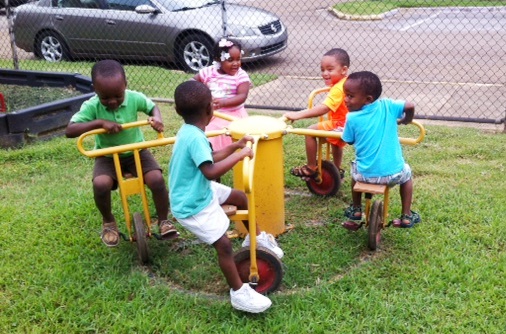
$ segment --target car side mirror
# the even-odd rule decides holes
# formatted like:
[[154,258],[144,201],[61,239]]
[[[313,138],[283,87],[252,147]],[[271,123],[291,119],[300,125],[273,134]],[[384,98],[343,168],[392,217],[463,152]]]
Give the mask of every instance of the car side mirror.
[[159,11],[159,10],[149,5],[143,4],[144,5],[140,5],[135,8],[135,12],[141,14],[149,14],[158,13]]

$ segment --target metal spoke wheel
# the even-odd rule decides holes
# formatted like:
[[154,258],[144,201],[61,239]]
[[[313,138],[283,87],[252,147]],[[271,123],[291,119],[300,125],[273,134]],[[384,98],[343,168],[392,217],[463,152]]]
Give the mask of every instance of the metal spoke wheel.
[[369,216],[368,223],[368,245],[369,249],[373,251],[376,250],[380,243],[381,239],[381,231],[383,227],[383,201],[375,200],[372,205]]
[[[256,287],[257,292],[265,295],[276,290],[281,283],[284,274],[281,260],[272,252],[266,248],[257,246],[256,259],[259,277],[259,281]],[[250,258],[250,247],[244,247],[234,255],[234,259],[236,266],[242,281],[246,283],[249,283],[250,267],[251,263]]]
[[135,228],[135,239],[137,246],[139,259],[142,265],[148,263],[149,259],[149,255],[147,246],[146,235],[145,225],[143,221],[142,216],[139,212],[134,212],[133,217]]
[[65,43],[62,37],[58,34],[54,32],[50,31],[46,31],[40,35],[37,39],[36,46],[34,52],[36,56],[47,61],[52,62],[61,62],[59,61],[70,59],[70,54],[68,48]]
[[313,180],[307,181],[306,184],[310,191],[312,193],[319,196],[334,196],[339,190],[341,183],[341,179],[339,171],[335,165],[331,162],[325,159],[322,163],[321,174],[322,182],[318,183]]
[[179,63],[185,71],[196,73],[201,69],[211,65],[212,63],[213,42],[203,36],[197,34],[193,34],[184,38],[179,45],[177,57]]

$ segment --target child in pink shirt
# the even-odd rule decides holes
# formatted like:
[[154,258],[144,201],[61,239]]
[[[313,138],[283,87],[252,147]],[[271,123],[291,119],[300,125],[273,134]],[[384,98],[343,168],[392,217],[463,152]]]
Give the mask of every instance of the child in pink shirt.
[[[249,116],[244,106],[251,84],[249,76],[241,67],[242,48],[240,44],[223,38],[218,43],[215,48],[215,61],[212,66],[201,69],[194,79],[205,84],[211,91],[213,99],[212,102],[214,110],[238,118],[243,118]],[[231,137],[224,135],[212,137],[208,138],[212,145],[213,150],[219,150],[232,143]],[[206,131],[219,130],[228,127],[229,121],[223,119],[215,116],[205,129]]]

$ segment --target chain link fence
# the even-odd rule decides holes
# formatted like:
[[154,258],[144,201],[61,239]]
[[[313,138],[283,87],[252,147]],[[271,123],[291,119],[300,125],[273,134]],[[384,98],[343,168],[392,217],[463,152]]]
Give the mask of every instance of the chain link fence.
[[[345,1],[301,0],[284,1],[250,0],[98,0],[41,0],[31,8],[13,7],[10,16],[4,12],[0,17],[0,59],[8,60],[1,67],[33,70],[37,63],[51,64],[52,71],[72,59],[93,62],[100,57],[119,58],[125,64],[142,67],[139,77],[130,74],[128,80],[139,88],[147,84],[140,80],[159,82],[152,97],[171,98],[172,94],[159,76],[160,70],[190,72],[209,64],[213,44],[225,33],[240,41],[245,49],[243,68],[258,82],[248,96],[247,107],[280,110],[298,110],[306,107],[307,97],[312,90],[324,86],[320,74],[320,59],[328,49],[338,47],[347,50],[351,58],[350,71],[369,70],[379,74],[384,86],[384,96],[409,100],[416,104],[416,118],[483,123],[504,124],[506,111],[505,71],[506,29],[506,1],[482,1],[485,7],[460,7],[469,1],[454,1],[450,7],[430,7],[435,1],[417,1],[418,8],[399,8],[379,14],[370,14],[382,1],[362,1],[356,13],[346,14],[333,7]],[[9,34],[9,18],[17,21],[13,33]],[[89,76],[88,66],[75,71]],[[174,76],[175,80],[183,81],[183,76]],[[59,61],[56,65],[46,59]]]

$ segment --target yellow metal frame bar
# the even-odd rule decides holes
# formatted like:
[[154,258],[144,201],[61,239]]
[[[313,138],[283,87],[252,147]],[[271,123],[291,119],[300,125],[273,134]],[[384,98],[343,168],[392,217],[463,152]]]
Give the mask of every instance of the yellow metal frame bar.
[[257,245],[256,236],[256,211],[254,188],[253,184],[254,180],[254,175],[255,159],[259,140],[262,136],[254,135],[254,143],[248,142],[247,147],[251,148],[253,152],[253,158],[246,157],[243,161],[243,174],[242,172],[244,190],[248,199],[248,210],[238,210],[236,214],[230,216],[229,219],[233,221],[244,220],[248,220],[248,230],[250,237],[250,268],[249,281],[256,284],[260,279],[258,271],[256,252]]
[[[148,235],[151,236],[151,218],[149,212],[149,206],[144,184],[140,154],[140,150],[175,143],[175,137],[165,138],[161,132],[157,134],[158,139],[137,143],[121,145],[102,149],[85,150],[84,145],[84,139],[90,136],[107,133],[105,129],[96,129],[87,132],[78,137],[77,144],[78,150],[84,155],[91,158],[107,155],[112,155],[115,167],[119,192],[123,208],[126,225],[128,232],[130,241],[133,241],[133,231],[130,212],[128,202],[128,197],[132,195],[141,195],[144,216],[148,229]],[[119,154],[124,152],[133,152],[135,162],[137,177],[129,178],[126,179],[122,173]],[[151,124],[146,120],[122,124],[123,129],[148,125]]]

